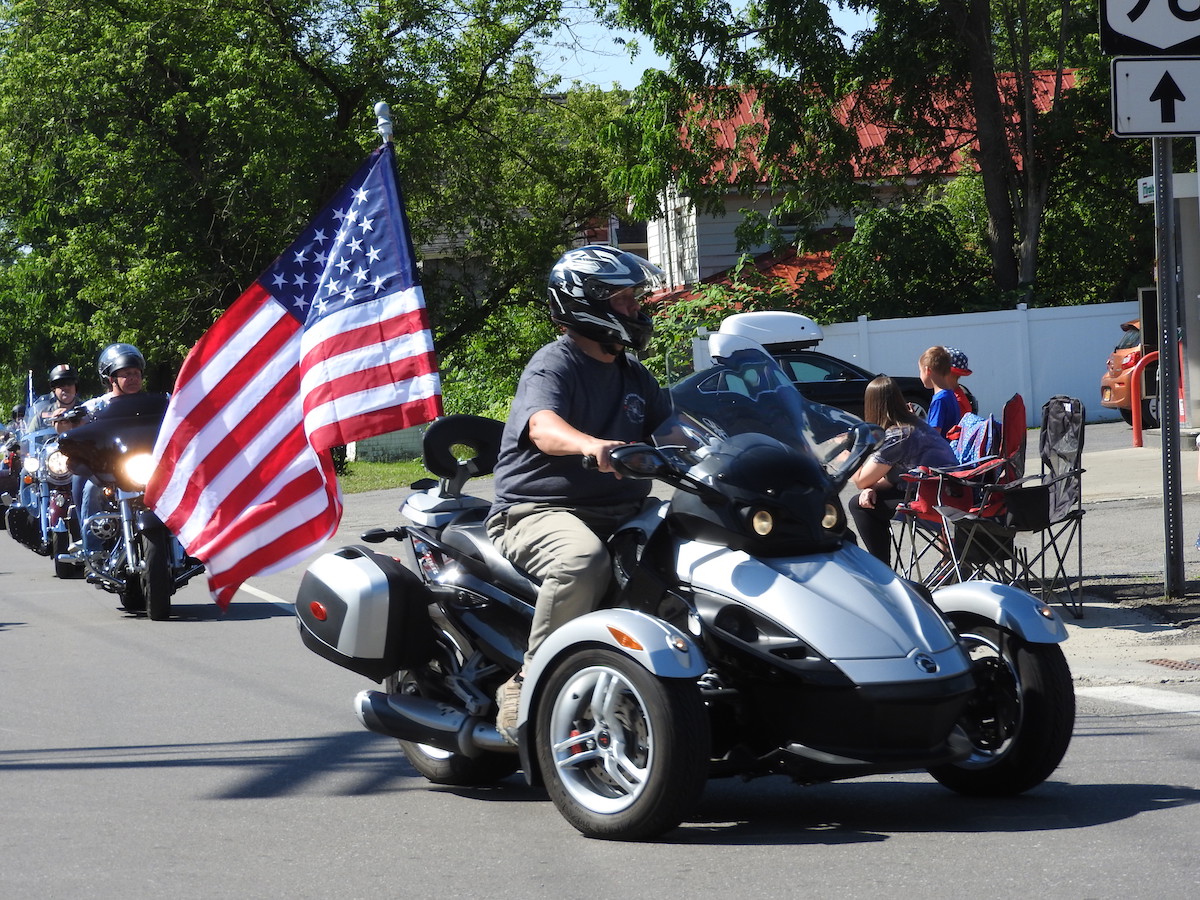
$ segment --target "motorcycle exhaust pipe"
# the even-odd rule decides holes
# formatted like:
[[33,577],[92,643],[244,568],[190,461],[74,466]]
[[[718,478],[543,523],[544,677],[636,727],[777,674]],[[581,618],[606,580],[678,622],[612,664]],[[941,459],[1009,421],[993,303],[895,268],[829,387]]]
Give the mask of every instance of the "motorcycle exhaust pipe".
[[432,746],[442,750],[474,757],[485,751],[512,752],[516,749],[504,739],[495,726],[458,708],[413,695],[384,693],[379,691],[363,690],[355,697],[356,717],[368,730],[398,739]]

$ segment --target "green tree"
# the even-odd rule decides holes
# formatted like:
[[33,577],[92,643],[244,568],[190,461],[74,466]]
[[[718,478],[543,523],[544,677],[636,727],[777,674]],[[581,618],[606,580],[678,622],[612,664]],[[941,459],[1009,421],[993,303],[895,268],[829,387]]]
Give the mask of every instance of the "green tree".
[[987,274],[965,249],[946,205],[915,203],[901,207],[866,210],[858,219],[853,238],[833,251],[835,286],[842,307],[875,318],[946,314],[962,311],[976,305],[977,283]]
[[88,372],[99,348],[116,339],[136,343],[152,362],[151,386],[164,389],[189,346],[287,244],[375,145],[373,102],[387,99],[395,116],[397,157],[415,242],[426,249],[424,267],[437,347],[448,357],[496,310],[528,308],[543,295],[545,271],[582,224],[615,206],[603,178],[613,158],[594,139],[618,110],[623,98],[582,89],[561,92],[537,70],[533,44],[555,28],[562,0],[372,0],[100,0],[0,0],[0,324],[5,334],[3,377],[16,389],[17,373],[67,359]]
[[[619,20],[649,35],[656,51],[670,59],[670,71],[653,73],[642,81],[629,114],[610,134],[633,158],[618,181],[651,214],[669,186],[692,198],[702,211],[722,210],[726,195],[764,189],[781,198],[778,209],[815,226],[831,208],[858,210],[874,202],[865,188],[893,182],[894,201],[907,198],[903,183],[917,159],[927,161],[930,175],[955,169],[963,153],[978,167],[985,214],[983,236],[994,292],[1031,291],[1037,279],[1041,230],[1064,146],[1079,137],[1081,124],[1063,98],[1068,70],[1078,67],[1086,80],[1099,62],[1094,5],[1055,0],[850,0],[845,5],[873,14],[873,25],[844,46],[823,0],[751,0],[737,10],[724,3],[616,0]],[[870,149],[859,146],[858,130],[880,128],[886,139]]]

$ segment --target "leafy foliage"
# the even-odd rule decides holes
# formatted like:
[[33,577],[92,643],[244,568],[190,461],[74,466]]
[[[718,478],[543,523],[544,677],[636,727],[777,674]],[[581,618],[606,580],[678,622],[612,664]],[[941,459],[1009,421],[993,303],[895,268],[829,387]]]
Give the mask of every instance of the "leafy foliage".
[[554,29],[562,0],[214,0],[189,4],[142,0],[0,0],[0,325],[5,335],[0,382],[14,392],[28,367],[40,382],[51,365],[68,360],[87,374],[101,347],[117,339],[137,344],[150,361],[148,388],[166,389],[189,346],[294,237],[377,141],[372,103],[387,99],[396,124],[397,157],[415,242],[424,249],[423,269],[437,346],[452,363],[461,344],[495,314],[502,323],[542,295],[546,270],[583,224],[616,206],[603,178],[614,157],[594,140],[624,102],[622,95],[582,89],[562,92],[535,67],[534,43]]
[[[723,211],[726,196],[761,192],[779,198],[775,213],[786,212],[803,225],[796,241],[804,245],[830,209],[862,211],[874,204],[910,203],[967,161],[979,170],[943,199],[935,189],[928,199],[943,204],[934,234],[930,257],[951,263],[948,268],[919,266],[908,279],[883,256],[838,277],[838,292],[856,314],[879,308],[877,297],[891,297],[901,310],[918,291],[933,290],[935,307],[951,295],[978,302],[1060,302],[1068,298],[1066,252],[1095,253],[1096,296],[1119,292],[1144,260],[1146,241],[1131,195],[1059,190],[1084,175],[1075,162],[1097,152],[1114,182],[1129,185],[1139,174],[1132,147],[1098,146],[1094,135],[1108,132],[1088,97],[1107,91],[1095,32],[1095,5],[1053,0],[849,0],[847,6],[873,14],[873,24],[844,45],[823,2],[815,0],[751,0],[736,8],[724,3],[616,0],[618,20],[646,33],[671,68],[645,77],[625,118],[605,134],[629,157],[614,179],[647,212],[658,212],[662,197],[686,196],[703,212]],[[921,234],[907,227],[905,215],[866,216],[878,251],[901,261],[920,246]],[[741,249],[771,237],[769,228],[743,228]],[[861,129],[874,129],[885,138],[874,146],[859,146]],[[926,165],[927,185],[905,183],[918,162]],[[1073,71],[1084,86],[1077,97],[1063,89]],[[940,217],[946,212],[967,216],[947,232]],[[978,290],[972,285],[980,259],[988,266]],[[884,248],[885,231],[905,244]],[[956,232],[963,242],[957,251],[948,244]],[[884,278],[871,291],[861,279]],[[1040,270],[1043,247],[1052,271]],[[841,258],[848,263],[857,251],[848,247]],[[1084,226],[1068,234],[1071,220]]]
[[841,304],[871,318],[897,318],[959,312],[976,305],[977,282],[984,280],[987,272],[979,264],[980,260],[966,252],[955,227],[949,208],[943,204],[911,204],[907,206],[869,210],[859,216],[853,238],[833,251],[835,284]]

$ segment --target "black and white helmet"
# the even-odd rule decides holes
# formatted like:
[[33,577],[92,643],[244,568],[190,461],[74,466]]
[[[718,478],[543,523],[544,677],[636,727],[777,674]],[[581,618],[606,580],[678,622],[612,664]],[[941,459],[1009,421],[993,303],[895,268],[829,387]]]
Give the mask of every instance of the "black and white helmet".
[[52,369],[49,374],[49,384],[52,389],[62,384],[77,384],[78,378],[76,371],[68,364],[60,364]]
[[115,343],[106,347],[101,353],[98,359],[98,372],[101,378],[108,382],[117,371],[126,368],[136,368],[144,372],[146,364],[144,358],[138,349],[132,345],[125,343]]
[[633,287],[637,299],[663,286],[663,273],[659,268],[640,256],[605,245],[589,245],[567,251],[552,268],[548,283],[548,295],[552,321],[602,344],[621,345],[640,351],[645,349],[653,333],[653,323],[646,313],[640,311],[636,319],[615,313],[608,301],[614,294],[627,287]]

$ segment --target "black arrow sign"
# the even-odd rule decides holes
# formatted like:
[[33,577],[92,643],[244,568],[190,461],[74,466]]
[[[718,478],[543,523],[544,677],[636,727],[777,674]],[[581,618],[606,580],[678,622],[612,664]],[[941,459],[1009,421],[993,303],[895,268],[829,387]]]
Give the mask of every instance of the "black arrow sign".
[[1151,102],[1161,102],[1161,122],[1166,123],[1176,122],[1175,107],[1176,102],[1186,100],[1185,96],[1172,77],[1169,71],[1165,72],[1149,98]]

